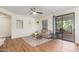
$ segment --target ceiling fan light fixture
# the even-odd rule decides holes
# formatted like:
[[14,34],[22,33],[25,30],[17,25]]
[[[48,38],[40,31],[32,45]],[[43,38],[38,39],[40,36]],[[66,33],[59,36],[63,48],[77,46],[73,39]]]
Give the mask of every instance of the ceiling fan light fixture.
[[35,12],[33,12],[33,14],[38,14]]

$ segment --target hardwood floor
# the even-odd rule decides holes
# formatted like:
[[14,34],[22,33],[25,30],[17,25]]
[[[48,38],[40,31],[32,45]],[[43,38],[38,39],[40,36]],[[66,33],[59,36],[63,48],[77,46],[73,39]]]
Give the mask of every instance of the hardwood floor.
[[7,52],[7,51],[10,52],[69,52],[67,51],[71,52],[75,52],[79,51],[79,45],[78,45],[74,43],[61,40],[55,39],[51,41],[50,41],[47,43],[41,44],[41,45],[36,47],[32,47],[23,40],[21,38],[17,39],[12,39],[8,38],[4,41],[6,42],[0,47],[0,50],[3,50]]

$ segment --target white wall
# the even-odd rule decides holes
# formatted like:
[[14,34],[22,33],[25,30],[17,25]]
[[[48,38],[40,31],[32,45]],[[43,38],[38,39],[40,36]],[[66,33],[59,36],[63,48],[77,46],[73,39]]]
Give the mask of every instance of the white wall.
[[[7,9],[0,8],[0,12],[2,12],[12,17],[11,18],[10,20],[11,22],[11,37],[13,38],[17,38],[31,35],[33,33],[38,30],[38,24],[36,24],[36,19],[32,17],[20,15],[15,14],[6,10]],[[24,24],[24,28],[22,29],[17,29],[16,26],[16,20],[23,20]]]
[[49,16],[44,16],[39,19],[40,21],[40,31],[42,28],[42,20],[48,20],[48,30],[54,31],[53,30],[52,26],[52,22],[53,18],[52,20],[53,16],[51,15],[47,15]]
[[55,12],[53,15],[57,16],[60,15],[71,13],[76,11],[76,8],[71,9],[60,12]]
[[[0,37],[6,37],[11,36],[11,24],[10,26],[11,22],[11,18],[7,18],[8,17],[1,18],[0,16]],[[0,14],[3,13],[7,15],[7,16],[11,16],[12,18],[12,14],[13,16],[14,14],[2,8],[0,8]]]
[[13,18],[16,14],[13,13],[6,10],[7,9],[0,8],[0,13],[3,13],[9,16],[10,16],[10,25],[11,23],[10,28],[10,33],[12,37],[12,26],[11,21],[12,23]]
[[[36,23],[36,19],[32,17],[26,16],[18,15],[12,18],[12,38],[15,38],[28,36],[33,34],[34,32],[38,30],[38,27]],[[22,29],[18,28],[16,28],[16,20],[23,20],[24,24],[22,25],[24,25]]]
[[75,13],[75,42],[79,44],[79,8],[76,8]]
[[6,37],[11,36],[11,27],[10,24],[11,26],[10,22],[11,24],[10,19],[9,17],[0,17],[0,37]]

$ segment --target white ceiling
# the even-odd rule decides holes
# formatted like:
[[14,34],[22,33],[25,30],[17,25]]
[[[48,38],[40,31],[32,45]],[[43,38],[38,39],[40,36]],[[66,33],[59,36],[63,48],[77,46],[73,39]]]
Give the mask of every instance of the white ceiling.
[[54,14],[52,13],[57,12],[63,11],[69,9],[75,8],[77,6],[2,6],[2,8],[4,8],[14,13],[23,15],[27,15],[30,10],[29,8],[33,8],[34,7],[39,9],[40,12],[41,10],[44,14],[42,15],[50,14]]

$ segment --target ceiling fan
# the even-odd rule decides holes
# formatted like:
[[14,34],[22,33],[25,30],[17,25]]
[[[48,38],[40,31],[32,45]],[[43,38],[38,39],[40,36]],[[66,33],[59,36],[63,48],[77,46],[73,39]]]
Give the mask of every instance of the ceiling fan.
[[30,11],[32,11],[30,14],[30,15],[35,14],[44,14],[41,12],[36,11],[36,8],[30,8]]

